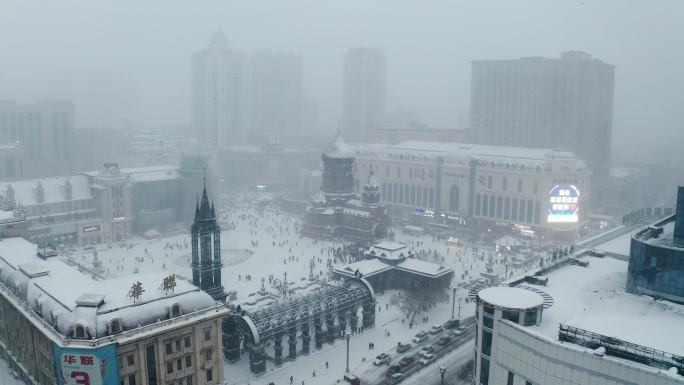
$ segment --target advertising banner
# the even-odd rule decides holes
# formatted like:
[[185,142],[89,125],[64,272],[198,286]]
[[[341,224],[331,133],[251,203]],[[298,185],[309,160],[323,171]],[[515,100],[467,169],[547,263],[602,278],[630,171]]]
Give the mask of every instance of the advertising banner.
[[579,208],[579,190],[573,185],[561,184],[551,188],[549,195],[549,204],[547,222],[550,223],[577,223],[579,218],[578,216]]
[[119,380],[117,362],[117,352],[116,345],[112,344],[92,349],[82,348],[74,348],[62,347],[55,344],[54,351],[57,379],[57,385],[119,385]]

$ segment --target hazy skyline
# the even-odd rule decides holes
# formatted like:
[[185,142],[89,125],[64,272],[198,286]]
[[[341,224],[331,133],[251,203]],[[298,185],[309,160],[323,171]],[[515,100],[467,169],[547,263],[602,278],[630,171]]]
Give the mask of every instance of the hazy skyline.
[[235,49],[251,52],[259,49],[286,50],[302,53],[304,66],[304,94],[318,105],[319,128],[334,130],[341,113],[342,60],[349,46],[375,46],[383,49],[387,57],[387,112],[404,109],[417,111],[430,126],[464,128],[468,125],[471,60],[506,59],[528,56],[558,57],[561,51],[582,50],[616,67],[613,141],[618,147],[631,139],[642,140],[641,131],[659,136],[646,141],[660,145],[677,139],[684,116],[679,92],[684,85],[684,57],[679,49],[684,33],[679,16],[684,12],[684,3],[675,0],[652,3],[632,1],[539,1],[420,2],[383,0],[370,4],[359,0],[334,2],[304,1],[218,1],[198,3],[155,1],[142,2],[23,1],[5,0],[0,7],[0,98],[27,101],[44,98],[71,98],[76,105],[76,127],[143,125],[186,124],[190,123],[190,57],[195,50],[206,48],[210,37],[220,26]]

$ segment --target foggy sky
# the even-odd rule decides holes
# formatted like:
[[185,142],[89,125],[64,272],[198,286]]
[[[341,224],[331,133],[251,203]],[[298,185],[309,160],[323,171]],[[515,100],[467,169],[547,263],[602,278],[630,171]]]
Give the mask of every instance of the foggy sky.
[[563,50],[583,50],[616,67],[613,144],[638,143],[647,133],[656,135],[649,144],[683,143],[684,37],[684,0],[654,1],[604,0],[565,1],[533,0],[468,1],[348,0],[142,1],[0,0],[0,99],[33,100],[43,98],[72,98],[77,106],[77,127],[176,124],[188,124],[190,117],[190,56],[194,50],[205,48],[211,35],[221,26],[234,48],[250,52],[259,49],[290,50],[304,54],[304,94],[317,103],[320,127],[334,130],[341,113],[341,61],[346,48],[363,45],[384,48],[387,57],[388,113],[398,109],[416,110],[430,126],[464,128],[468,126],[470,60],[517,58],[523,56],[558,57]]

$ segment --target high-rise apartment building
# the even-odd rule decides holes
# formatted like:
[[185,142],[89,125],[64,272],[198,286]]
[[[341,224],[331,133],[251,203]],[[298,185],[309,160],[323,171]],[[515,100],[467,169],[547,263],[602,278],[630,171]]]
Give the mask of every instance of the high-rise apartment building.
[[381,126],[385,115],[386,97],[386,61],[384,53],[381,49],[369,47],[356,47],[348,50],[344,58],[343,91],[343,104],[342,125],[344,137],[351,141],[363,141],[371,138],[377,127]]
[[252,54],[251,59],[251,136],[260,141],[269,136],[281,136],[302,131],[303,94],[302,83],[302,56],[295,53],[285,52],[259,51]]
[[192,63],[192,118],[191,135],[198,137],[201,144],[211,147],[224,147],[245,142],[249,131],[249,118],[248,59],[246,53],[239,51],[231,50],[227,37],[219,30],[212,38],[207,49],[196,52],[193,56]]
[[570,149],[591,168],[594,174],[593,188],[598,189],[604,186],[609,174],[613,107],[614,66],[593,58],[588,53],[572,51],[562,53],[560,59],[533,57],[510,60],[473,61],[471,80],[471,110],[470,139],[473,143],[512,146],[535,147],[562,147]]
[[[63,100],[45,100],[34,103],[22,104],[11,101],[0,101],[0,137],[4,138],[4,142],[18,143],[21,150],[21,166],[24,176],[33,177],[68,173],[73,171],[74,163],[74,106],[72,102]],[[17,164],[13,164],[10,168],[17,169]]]

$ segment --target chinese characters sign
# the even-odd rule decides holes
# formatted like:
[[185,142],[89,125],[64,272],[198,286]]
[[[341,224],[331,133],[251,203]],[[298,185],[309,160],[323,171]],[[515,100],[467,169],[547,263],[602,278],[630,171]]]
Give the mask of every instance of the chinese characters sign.
[[574,223],[578,222],[579,202],[579,190],[573,185],[561,184],[552,188],[549,194],[549,204],[547,222],[550,223]]
[[55,345],[54,348],[55,362],[57,373],[58,385],[119,385],[116,355],[116,348],[114,344],[94,349],[83,349],[65,348]]

